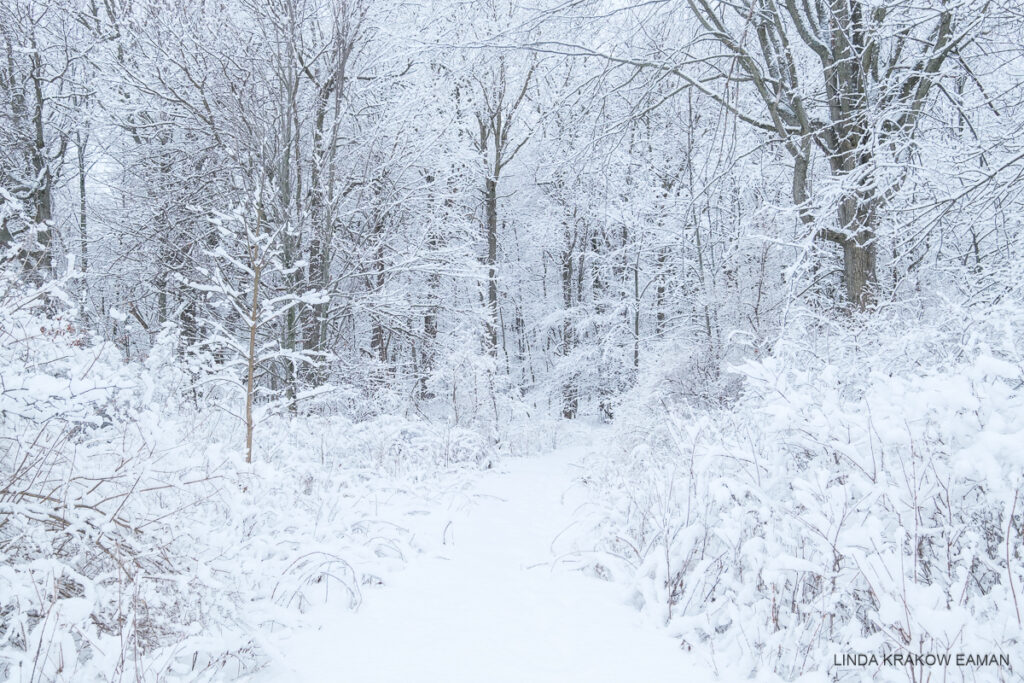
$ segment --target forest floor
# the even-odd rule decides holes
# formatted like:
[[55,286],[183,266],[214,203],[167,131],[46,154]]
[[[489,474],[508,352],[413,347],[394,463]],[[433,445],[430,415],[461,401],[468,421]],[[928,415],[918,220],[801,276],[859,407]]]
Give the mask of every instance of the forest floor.
[[576,439],[574,444],[532,457],[508,458],[484,474],[464,501],[415,520],[422,553],[385,585],[367,592],[361,608],[354,612],[326,605],[309,614],[306,627],[266,636],[263,644],[272,657],[270,665],[256,676],[254,681],[350,681],[356,683],[480,682],[586,683],[642,681],[648,683],[713,680],[711,673],[699,667],[672,639],[625,601],[620,587],[578,571],[578,556],[571,542],[574,512],[585,498],[575,481],[581,472],[577,463],[593,448],[587,439]]

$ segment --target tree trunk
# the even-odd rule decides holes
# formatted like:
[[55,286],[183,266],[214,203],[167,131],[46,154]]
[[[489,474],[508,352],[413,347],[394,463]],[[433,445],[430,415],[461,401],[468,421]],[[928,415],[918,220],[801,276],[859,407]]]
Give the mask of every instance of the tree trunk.
[[79,232],[81,271],[84,275],[88,273],[87,214],[86,169],[85,159],[88,140],[88,133],[84,137],[79,131],[76,135],[76,143],[78,174],[79,206]]
[[[282,333],[282,347],[293,353],[298,352],[301,332],[300,321],[300,309],[294,306],[289,308],[285,315]],[[285,372],[285,389],[290,411],[297,412],[296,400],[299,392],[299,368],[297,363],[292,357],[284,360]],[[282,237],[284,262],[287,268],[292,269],[296,260],[295,256],[299,251],[301,247],[297,236],[285,233]],[[287,287],[290,294],[299,295],[302,288],[301,269],[296,268],[286,276]]]
[[249,329],[247,364],[245,420],[246,436],[246,462],[251,464],[252,460],[254,426],[253,409],[255,382],[255,367],[256,339],[259,311],[259,290],[261,275],[261,267],[259,263],[260,254],[256,250],[253,267],[253,291]]
[[[385,276],[383,223],[383,219],[377,219],[373,231],[378,243],[374,254],[372,267],[374,271],[373,275],[368,279],[371,292],[374,296],[379,296],[383,290],[386,282]],[[378,378],[381,382],[385,379],[389,362],[389,357],[387,332],[379,316],[371,313],[371,347],[377,360],[384,367]]]
[[[418,394],[421,399],[426,400],[434,399],[434,395],[428,385],[428,380],[435,367],[435,357],[438,332],[438,315],[439,307],[437,303],[441,283],[439,274],[432,270],[427,278],[427,291],[428,303],[423,318],[423,331],[424,341],[421,347],[420,356],[421,360],[418,375]],[[441,240],[437,230],[432,227],[429,232],[428,241],[428,250],[432,257],[441,246]],[[430,207],[434,206],[434,197],[433,190],[435,178],[432,174],[428,174],[425,179],[428,187]],[[446,198],[443,203],[445,208],[449,209],[454,201],[450,198]]]
[[[878,201],[871,188],[841,200],[836,207],[836,220],[840,230],[818,229],[818,236],[839,245],[843,250],[843,278],[848,301],[858,310],[866,310],[874,304],[874,290],[876,283],[876,249],[874,227]],[[810,146],[807,142],[794,157],[792,196],[802,222],[811,226],[817,219],[808,203],[810,194],[809,186],[809,164]],[[834,179],[860,170],[851,159],[852,153],[835,154],[829,161]],[[861,187],[870,187],[870,173],[869,178],[861,182]],[[871,163],[869,159],[860,154],[859,163]]]
[[34,148],[31,155],[33,170],[35,174],[35,187],[32,193],[34,216],[33,235],[29,242],[28,263],[37,273],[37,278],[45,278],[50,272],[52,267],[51,242],[52,218],[52,190],[53,176],[46,155],[44,119],[44,110],[45,102],[42,90],[42,66],[38,54],[33,54],[31,61],[34,98],[33,124],[34,130]]
[[487,250],[486,261],[488,277],[487,288],[487,314],[486,331],[487,351],[492,357],[496,357],[498,340],[497,320],[498,316],[498,290],[496,276],[497,250],[497,178],[492,176],[486,179],[485,188],[485,205]]
[[[592,255],[590,260],[592,297],[595,312],[600,317],[607,312],[606,289],[600,268],[601,260],[601,243],[596,233],[591,235],[589,247]],[[616,388],[616,375],[604,361],[600,361],[597,370],[601,380],[598,386],[598,397],[599,409],[605,421],[613,420],[614,414],[612,403]]]
[[[568,357],[576,347],[576,336],[570,314],[574,304],[572,288],[574,279],[573,266],[575,237],[562,255],[561,269],[564,310],[563,314],[561,356]],[[570,372],[569,376],[563,384],[562,392],[563,396],[562,417],[572,419],[576,417],[578,410],[578,390],[573,380],[574,373]]]
[[855,239],[848,239],[843,243],[844,255],[844,276],[848,300],[858,309],[863,311],[874,305],[874,287],[876,283],[876,250],[872,232],[861,230]]
[[666,313],[666,292],[667,248],[663,248],[659,253],[657,259],[657,274],[656,272],[657,283],[655,294],[656,320],[655,321],[655,336],[660,339],[662,337],[665,330],[667,316]]
[[[874,305],[876,278],[876,259],[875,224],[880,200],[874,188],[874,175],[864,170],[873,160],[865,153],[857,154],[854,149],[832,158],[831,163],[834,176],[840,177],[854,173],[864,175],[851,195],[842,199],[837,206],[837,218],[841,233],[830,237],[842,246],[844,259],[844,282],[848,301],[856,310],[865,311]],[[859,128],[848,133],[848,137],[864,137]]]
[[633,364],[634,370],[638,370],[640,357],[640,323],[641,295],[639,283],[639,254],[633,266],[633,319],[632,323],[633,347]]
[[[437,306],[430,304],[423,319],[423,325],[424,341],[421,352],[421,360],[418,385],[420,399],[427,400],[434,398],[434,393],[429,389],[428,380],[434,368],[435,362],[434,356],[438,331],[437,318]],[[437,275],[430,275],[431,283],[430,290],[436,290],[436,284],[433,280]]]
[[[330,79],[319,91],[312,138],[313,144],[310,183],[309,208],[312,226],[307,273],[307,288],[312,291],[325,291],[329,285],[333,223],[329,179],[324,177],[331,159],[333,140],[328,138],[326,128],[327,107],[332,96],[336,97],[334,79]],[[317,354],[323,354],[326,350],[328,302],[310,305],[305,312],[305,348]],[[313,366],[310,378],[312,385],[322,385],[328,378],[322,364],[318,363]]]

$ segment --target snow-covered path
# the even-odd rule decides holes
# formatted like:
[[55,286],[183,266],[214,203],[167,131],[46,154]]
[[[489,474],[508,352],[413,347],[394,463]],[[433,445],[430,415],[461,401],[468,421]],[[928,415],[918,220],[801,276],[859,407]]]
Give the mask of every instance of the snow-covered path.
[[469,506],[448,512],[444,545],[437,545],[437,552],[415,558],[382,589],[370,592],[358,612],[325,611],[317,615],[320,628],[303,629],[272,643],[278,658],[259,678],[263,680],[422,683],[572,682],[601,683],[692,681],[707,680],[707,673],[694,670],[692,661],[671,640],[621,600],[621,589],[553,562],[560,550],[558,537],[570,526],[573,510],[582,498],[571,486],[577,471],[573,463],[582,451],[579,447],[537,457],[506,460],[482,477]]

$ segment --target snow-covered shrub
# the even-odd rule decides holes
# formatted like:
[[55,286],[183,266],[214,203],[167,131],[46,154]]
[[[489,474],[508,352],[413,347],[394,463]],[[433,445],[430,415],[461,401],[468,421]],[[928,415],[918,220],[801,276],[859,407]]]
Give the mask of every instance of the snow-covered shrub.
[[145,363],[125,363],[117,349],[76,328],[56,286],[29,290],[12,269],[0,270],[0,548],[0,679],[13,681],[224,680],[253,671],[264,663],[260,632],[297,626],[309,605],[335,599],[340,609],[358,607],[365,586],[380,584],[415,551],[414,534],[397,522],[445,496],[459,496],[475,470],[486,467],[496,454],[485,438],[461,427],[438,428],[417,420],[384,415],[363,424],[344,419],[271,414],[259,425],[256,463],[244,464],[242,425],[228,395],[202,383],[209,378],[173,356],[178,343],[173,326],[160,332]]
[[98,342],[76,328],[60,303],[63,295],[54,282],[37,289],[24,287],[13,267],[2,272],[4,297],[0,301],[0,368],[4,369],[0,398],[0,612],[4,617],[0,645],[0,671],[11,680],[94,680],[135,673],[146,679],[144,657],[170,642],[179,640],[215,608],[196,601],[204,587],[193,578],[185,535],[176,526],[189,510],[216,495],[218,475],[189,467],[195,463],[161,447],[152,428],[159,427],[145,406],[161,376],[147,376],[142,368],[125,364],[112,344]]
[[[817,320],[798,322],[772,358],[737,368],[746,388],[740,400],[728,409],[698,411],[650,398],[646,411],[635,405],[619,427],[619,452],[595,463],[596,473],[587,479],[600,513],[593,519],[601,541],[595,561],[598,573],[631,583],[636,603],[652,611],[687,645],[711,658],[716,666],[742,675],[774,673],[790,681],[804,674],[859,677],[865,670],[832,667],[833,655],[847,653],[1014,653],[1024,647],[1024,548],[1024,312],[1006,304],[980,311],[948,306],[919,328],[901,322],[901,311],[882,312],[867,328],[822,327]],[[913,670],[881,666],[877,680],[906,680]],[[987,669],[984,675],[1011,675],[1008,670]]]

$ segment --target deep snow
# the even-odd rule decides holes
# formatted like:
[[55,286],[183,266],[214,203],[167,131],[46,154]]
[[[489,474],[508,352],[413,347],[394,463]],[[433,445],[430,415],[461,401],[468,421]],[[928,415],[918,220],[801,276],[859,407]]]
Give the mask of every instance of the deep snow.
[[528,681],[539,683],[712,680],[711,674],[694,663],[667,635],[625,602],[621,588],[574,570],[571,519],[584,495],[572,484],[578,470],[574,463],[588,450],[578,444],[545,455],[504,460],[497,469],[484,474],[470,497],[452,509],[435,511],[419,525],[424,552],[386,586],[366,593],[363,605],[356,613],[328,605],[311,614],[308,627],[266,636],[264,644],[275,660],[252,681],[342,681],[358,683],[475,682]]

